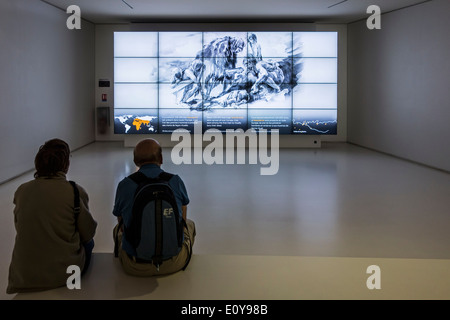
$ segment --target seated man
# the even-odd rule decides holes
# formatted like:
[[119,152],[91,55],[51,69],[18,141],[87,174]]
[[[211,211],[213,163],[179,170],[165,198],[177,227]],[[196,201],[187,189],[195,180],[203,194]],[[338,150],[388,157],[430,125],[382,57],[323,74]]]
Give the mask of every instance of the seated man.
[[[134,196],[138,185],[129,177],[124,178],[117,187],[113,213],[118,219],[118,224],[114,229],[113,234],[117,251],[116,253],[119,258],[126,273],[136,276],[148,276],[169,274],[176,272],[185,268],[189,262],[196,233],[194,221],[187,219],[187,207],[189,200],[183,180],[177,175],[173,175],[169,181],[169,185],[172,189],[178,206],[180,218],[185,221],[184,226],[184,237],[181,250],[178,254],[164,261],[160,266],[156,266],[150,261],[143,261],[137,257],[136,249],[131,245],[123,235],[124,230],[123,226],[129,226],[131,221]],[[134,153],[134,162],[139,169],[138,171],[150,178],[155,178],[164,172],[161,168],[163,161],[161,145],[154,139],[144,139],[135,146]]]

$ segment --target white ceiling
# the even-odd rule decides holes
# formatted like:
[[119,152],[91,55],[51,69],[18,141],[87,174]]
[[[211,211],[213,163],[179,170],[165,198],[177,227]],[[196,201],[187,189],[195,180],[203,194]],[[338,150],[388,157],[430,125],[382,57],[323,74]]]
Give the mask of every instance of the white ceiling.
[[96,24],[115,23],[144,22],[244,22],[310,22],[333,23],[348,23],[368,18],[367,8],[371,5],[378,5],[383,13],[385,13],[432,0],[40,0],[65,11],[69,5],[76,5],[80,7],[82,18]]

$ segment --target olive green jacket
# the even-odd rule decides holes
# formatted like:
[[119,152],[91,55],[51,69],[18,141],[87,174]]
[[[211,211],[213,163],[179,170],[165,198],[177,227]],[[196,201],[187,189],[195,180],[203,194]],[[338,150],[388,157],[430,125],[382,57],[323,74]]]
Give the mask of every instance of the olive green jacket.
[[84,248],[82,244],[94,238],[97,224],[89,210],[87,193],[81,186],[77,185],[80,193],[80,213],[76,222],[74,211],[74,191],[63,172],[59,172],[55,177],[40,177],[20,185],[14,195],[14,221],[16,232],[15,243],[9,270],[7,293],[38,291],[54,288],[66,285],[67,278],[73,273],[67,273],[67,268],[71,265],[77,265],[83,270],[85,258]]

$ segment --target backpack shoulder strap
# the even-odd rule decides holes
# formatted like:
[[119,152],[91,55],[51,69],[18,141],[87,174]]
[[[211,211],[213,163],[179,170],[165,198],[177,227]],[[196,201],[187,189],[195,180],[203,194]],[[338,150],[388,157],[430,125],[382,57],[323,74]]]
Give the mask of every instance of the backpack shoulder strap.
[[[139,171],[136,172],[128,176],[128,178],[129,178],[139,185],[140,184],[147,180],[151,180],[146,175]],[[159,174],[159,176],[155,179],[160,179],[167,182],[175,175],[164,171]]]
[[175,175],[164,171],[160,173],[158,177],[159,178],[167,182],[169,182],[169,180]]
[[138,185],[143,182],[147,179],[147,175],[146,177],[142,172],[138,171],[134,173],[127,177],[134,181]]

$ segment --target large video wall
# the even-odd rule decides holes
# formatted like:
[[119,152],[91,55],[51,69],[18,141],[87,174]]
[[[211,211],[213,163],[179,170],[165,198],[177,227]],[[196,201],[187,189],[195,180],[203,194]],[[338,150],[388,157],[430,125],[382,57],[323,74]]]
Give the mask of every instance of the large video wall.
[[202,132],[212,128],[224,131],[228,129],[278,129],[280,134],[337,135],[337,64],[337,32],[249,32],[114,32],[114,130],[115,134],[170,133],[179,128],[193,132],[195,122],[202,122]]

